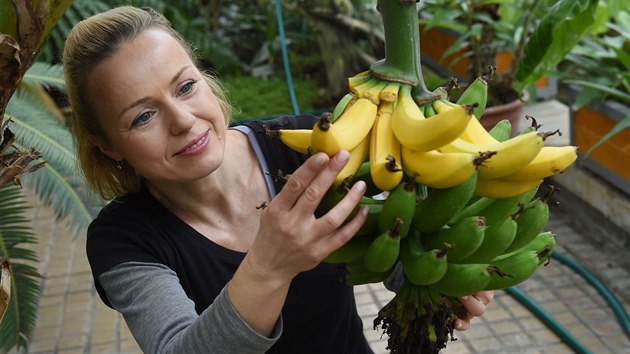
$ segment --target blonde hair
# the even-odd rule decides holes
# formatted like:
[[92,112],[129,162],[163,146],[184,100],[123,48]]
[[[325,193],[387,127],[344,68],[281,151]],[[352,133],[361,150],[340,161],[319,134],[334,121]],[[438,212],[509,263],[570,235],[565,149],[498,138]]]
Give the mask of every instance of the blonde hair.
[[[197,62],[192,48],[171,25],[165,17],[154,10],[137,8],[130,6],[121,6],[93,16],[76,24],[70,32],[65,42],[63,57],[63,65],[68,97],[72,112],[72,130],[80,166],[89,186],[106,200],[122,194],[139,191],[143,179],[127,164],[123,164],[122,168],[116,167],[116,162],[101,152],[93,142],[94,137],[108,143],[107,137],[97,118],[95,111],[87,95],[87,84],[89,76],[97,64],[114,55],[123,44],[132,40],[145,31],[152,28],[158,28],[167,32],[183,46],[192,60]],[[202,72],[206,82],[219,101],[227,125],[232,113],[232,108],[219,81],[207,72]]]

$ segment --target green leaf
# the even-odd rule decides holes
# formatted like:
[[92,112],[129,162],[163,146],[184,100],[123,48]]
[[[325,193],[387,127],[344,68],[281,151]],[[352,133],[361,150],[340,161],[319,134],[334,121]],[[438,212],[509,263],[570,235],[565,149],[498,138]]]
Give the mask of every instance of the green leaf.
[[103,203],[101,199],[91,194],[79,170],[72,138],[68,129],[62,125],[46,112],[38,102],[28,95],[15,94],[10,101],[4,119],[12,119],[11,128],[20,139],[13,145],[22,150],[34,148],[41,152],[47,164],[41,169],[23,177],[24,184],[33,188],[38,197],[47,205],[52,206],[58,219],[69,217],[70,231],[76,235],[85,230]]
[[515,89],[519,92],[534,82],[562,60],[567,53],[574,47],[595,21],[594,14],[598,4],[598,0],[560,0],[553,6],[549,10],[531,36],[525,47],[516,77]]
[[53,65],[42,62],[36,62],[28,69],[23,78],[23,83],[30,85],[40,85],[48,87],[55,87],[65,92],[65,82],[63,74],[63,70],[61,65]]
[[608,94],[617,99],[625,102],[630,104],[630,94],[621,91],[608,86],[592,82],[583,80],[566,80],[565,82],[569,84],[575,84],[592,88],[599,90]]
[[36,323],[38,306],[41,289],[38,271],[32,264],[37,264],[37,257],[31,247],[26,249],[25,245],[37,244],[37,238],[32,229],[31,222],[28,217],[31,208],[25,200],[22,189],[14,185],[8,184],[0,188],[0,215],[2,219],[0,223],[0,254],[11,261],[12,284],[11,296],[8,308],[3,320],[0,324],[0,352],[7,352],[15,346],[26,347]]

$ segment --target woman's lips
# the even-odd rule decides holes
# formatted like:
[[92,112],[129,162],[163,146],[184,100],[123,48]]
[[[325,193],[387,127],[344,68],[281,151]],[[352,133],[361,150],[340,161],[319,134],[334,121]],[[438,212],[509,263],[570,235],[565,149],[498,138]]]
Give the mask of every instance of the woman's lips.
[[203,151],[207,145],[209,140],[208,137],[208,130],[205,133],[190,143],[184,148],[175,154],[179,156],[186,156],[193,155],[199,153]]

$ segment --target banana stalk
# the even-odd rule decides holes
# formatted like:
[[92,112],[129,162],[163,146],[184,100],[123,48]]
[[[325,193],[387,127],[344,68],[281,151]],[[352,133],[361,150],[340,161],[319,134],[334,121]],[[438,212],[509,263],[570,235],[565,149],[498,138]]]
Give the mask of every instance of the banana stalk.
[[398,82],[409,85],[414,87],[414,98],[419,102],[431,101],[434,96],[428,89],[425,84],[422,73],[420,54],[420,42],[418,16],[415,0],[379,0],[377,5],[383,22],[385,41],[385,58],[374,63],[370,69],[372,75],[383,80]]

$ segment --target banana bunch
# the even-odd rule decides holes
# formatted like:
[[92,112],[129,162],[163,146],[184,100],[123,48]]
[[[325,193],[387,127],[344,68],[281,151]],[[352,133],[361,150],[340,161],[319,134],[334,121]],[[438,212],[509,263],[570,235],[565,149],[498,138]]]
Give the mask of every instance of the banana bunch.
[[460,297],[484,290],[505,289],[529,279],[540,265],[546,264],[555,246],[555,235],[545,228],[549,218],[548,200],[553,190],[543,195],[538,190],[544,179],[564,170],[575,161],[577,155],[575,146],[545,146],[545,140],[551,133],[539,132],[535,126],[513,136],[509,121],[502,121],[488,132],[476,118],[482,115],[487,97],[487,84],[481,77],[469,85],[456,102],[450,102],[446,88],[433,90],[433,99],[419,102],[414,98],[413,87],[406,83],[386,80],[366,71],[348,79],[350,93],[343,97],[331,113],[322,114],[312,129],[274,131],[269,133],[280,138],[286,145],[302,153],[325,152],[331,156],[341,150],[349,150],[351,157],[320,204],[317,212],[326,213],[344,196],[352,183],[363,180],[369,188],[350,218],[364,205],[368,206],[368,219],[355,237],[326,258],[325,262],[342,264],[345,268],[344,281],[351,285],[383,282],[401,265],[404,281],[393,300],[382,309],[375,321],[390,335],[390,341],[402,340],[400,333],[418,333],[418,342],[405,336],[405,346],[411,341],[428,352],[439,351],[452,327]]

